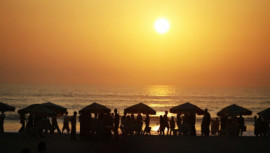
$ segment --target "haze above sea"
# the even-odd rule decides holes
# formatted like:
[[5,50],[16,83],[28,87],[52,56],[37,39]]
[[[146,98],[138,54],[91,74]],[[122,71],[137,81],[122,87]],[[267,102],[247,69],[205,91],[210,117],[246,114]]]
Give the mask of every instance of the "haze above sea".
[[[8,84],[0,84],[0,101],[16,107],[16,111],[6,113],[5,128],[6,131],[17,132],[20,126],[19,121],[19,117],[17,110],[26,107],[31,104],[47,102],[49,101],[63,106],[67,108],[70,114],[74,111],[78,111],[84,107],[94,102],[102,104],[112,109],[117,108],[122,116],[124,108],[140,102],[142,102],[148,105],[157,111],[156,116],[163,115],[164,111],[168,110],[172,107],[187,102],[189,102],[198,106],[203,109],[208,108],[209,111],[212,117],[216,117],[216,113],[225,107],[232,104],[236,104],[249,109],[253,111],[253,115],[246,117],[250,119],[247,124],[250,135],[252,131],[252,118],[257,112],[270,107],[270,88],[245,88],[211,87],[182,87],[161,85],[157,86],[90,86],[68,85],[58,85]],[[157,126],[157,121],[151,123],[153,126]],[[196,126],[200,127],[200,122],[197,121]]]

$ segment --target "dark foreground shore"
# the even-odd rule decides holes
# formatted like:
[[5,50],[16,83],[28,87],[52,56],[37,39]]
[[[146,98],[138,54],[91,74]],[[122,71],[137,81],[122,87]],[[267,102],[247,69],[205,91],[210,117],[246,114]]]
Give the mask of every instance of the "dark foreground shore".
[[258,137],[260,138],[252,137],[206,137],[185,137],[163,136],[122,136],[118,142],[113,140],[109,142],[98,141],[96,142],[91,141],[87,142],[75,141],[70,141],[70,138],[66,135],[59,135],[47,136],[43,138],[36,138],[30,137],[27,138],[17,133],[7,133],[3,134],[0,134],[0,153],[20,153],[23,148],[29,148],[31,151],[31,153],[36,153],[38,143],[42,141],[47,144],[47,153],[116,153],[177,153],[175,152],[184,153],[252,153],[270,153],[269,143],[270,145],[270,137]]

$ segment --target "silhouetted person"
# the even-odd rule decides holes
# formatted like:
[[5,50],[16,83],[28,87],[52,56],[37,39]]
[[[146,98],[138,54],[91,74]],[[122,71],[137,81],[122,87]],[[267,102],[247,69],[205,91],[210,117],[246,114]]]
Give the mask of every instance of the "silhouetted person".
[[72,114],[74,115],[70,118],[71,126],[71,140],[76,140],[76,121],[77,113],[76,111]]
[[34,116],[31,114],[29,114],[26,127],[28,128],[29,127],[33,127],[34,123]]
[[240,117],[238,119],[239,131],[239,135],[242,136],[244,131],[245,122],[243,117],[242,116],[241,114]]
[[210,114],[209,114],[207,109],[205,109],[205,111],[201,126],[201,132],[202,136],[209,136],[209,131],[210,133],[209,126],[211,121],[211,117]]
[[167,129],[167,136],[169,133],[169,125],[168,120],[169,122],[168,118],[167,114],[168,116],[168,111],[165,111],[164,118],[163,116],[163,120],[164,124],[163,122],[164,126],[164,131],[166,127]]
[[63,134],[65,129],[69,135],[70,128],[69,127],[69,121],[68,112],[66,112],[63,117],[63,125],[62,132]]
[[120,128],[122,132],[123,135],[126,135],[127,133],[127,115],[126,117],[127,113],[125,111],[124,114],[121,119],[121,123]]
[[136,122],[136,133],[137,135],[141,134],[142,130],[143,120],[141,113],[138,113],[137,119]]
[[164,135],[164,129],[165,131],[164,123],[162,115],[160,115],[160,125],[159,129],[160,135]]
[[55,129],[59,132],[57,133],[61,133],[61,132],[59,128],[57,120],[57,116],[53,116],[55,117],[52,117],[52,126],[51,133],[53,134],[55,130]]
[[180,132],[182,121],[181,114],[179,112],[177,115],[177,119],[176,120],[178,121],[176,121],[178,129],[179,134],[180,136]]
[[4,123],[5,115],[3,110],[2,113],[0,116],[0,133],[4,133]]
[[26,148],[25,148],[20,152],[23,153],[31,153],[30,149]]
[[150,125],[150,119],[149,114],[146,114],[146,117],[144,121],[145,123],[145,128],[143,133],[145,133],[151,135],[150,130],[151,132],[151,129],[149,125]]
[[172,115],[170,122],[170,136],[173,131],[173,135],[175,135],[175,124],[174,117]]
[[19,130],[19,132],[22,132],[25,128],[25,122],[26,118],[25,120],[25,114],[23,113],[19,113],[20,117],[20,122],[22,126],[21,127]]
[[114,130],[115,139],[118,140],[119,138],[118,130],[119,126],[119,123],[120,117],[117,111],[117,109],[114,109],[114,115],[115,113],[114,122],[114,127],[113,132]]
[[108,113],[106,114],[105,115],[104,129],[105,131],[104,130],[105,134],[105,137],[107,141],[111,140],[111,134],[112,136],[111,131],[113,127],[113,115],[112,115],[109,113]]
[[47,149],[47,146],[45,142],[40,142],[38,145],[38,153],[45,153]]

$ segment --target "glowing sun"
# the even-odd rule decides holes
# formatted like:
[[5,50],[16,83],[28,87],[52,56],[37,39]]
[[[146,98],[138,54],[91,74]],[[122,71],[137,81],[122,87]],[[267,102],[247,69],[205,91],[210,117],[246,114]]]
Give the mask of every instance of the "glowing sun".
[[161,19],[156,20],[155,24],[154,24],[156,32],[157,32],[161,34],[165,33],[169,30],[170,26],[168,20],[167,20],[163,18]]

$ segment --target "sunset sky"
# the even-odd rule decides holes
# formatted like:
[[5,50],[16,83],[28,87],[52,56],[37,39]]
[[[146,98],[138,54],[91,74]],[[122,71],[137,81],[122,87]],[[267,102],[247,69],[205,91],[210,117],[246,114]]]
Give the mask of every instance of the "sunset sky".
[[[50,83],[107,85],[166,85],[191,86],[270,86],[270,0],[0,0],[0,83]],[[158,18],[165,18],[171,23],[168,33],[160,34],[155,31],[154,24]]]

